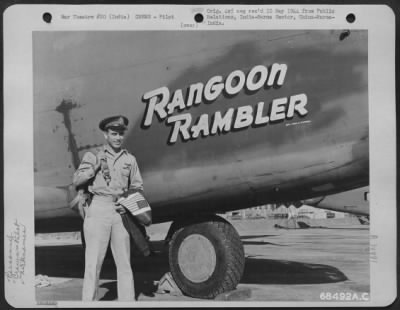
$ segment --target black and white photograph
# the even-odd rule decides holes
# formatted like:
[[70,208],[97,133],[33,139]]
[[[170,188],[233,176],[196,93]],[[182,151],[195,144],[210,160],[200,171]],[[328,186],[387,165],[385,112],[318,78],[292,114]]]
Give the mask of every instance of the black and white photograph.
[[[392,177],[384,172],[395,166],[390,148],[375,148],[376,136],[392,128],[394,115],[373,124],[381,85],[371,49],[376,34],[367,27],[352,25],[358,16],[345,15],[341,26],[322,22],[342,16],[331,9],[310,6],[278,9],[267,5],[183,9],[194,20],[178,22],[172,7],[165,9],[106,13],[106,9],[68,10],[51,15],[48,29],[33,27],[31,33],[31,66],[23,70],[31,75],[31,104],[25,112],[30,116],[31,161],[24,163],[31,169],[32,201],[29,212],[21,218],[11,215],[5,231],[6,261],[5,283],[32,286],[36,305],[71,305],[97,302],[99,307],[116,303],[130,307],[166,305],[216,306],[232,302],[246,306],[266,306],[281,302],[291,305],[309,303],[369,304],[375,302],[371,286],[376,285],[376,265],[382,263],[375,246],[383,238],[372,227],[384,225],[385,217],[395,211],[395,200],[389,200],[387,214],[378,198],[386,184],[380,181]],[[268,18],[302,20],[318,15],[322,26],[268,27],[223,27],[239,19],[243,23]],[[103,19],[110,23],[148,22],[135,28],[82,26]],[[30,281],[24,277],[25,251],[30,252]],[[376,152],[388,157],[380,172],[376,172]],[[180,28],[161,26],[174,19]],[[395,232],[395,223],[388,219],[388,232]],[[386,106],[394,109],[389,93]],[[11,168],[17,162],[8,156]],[[15,189],[22,197],[24,191]]]

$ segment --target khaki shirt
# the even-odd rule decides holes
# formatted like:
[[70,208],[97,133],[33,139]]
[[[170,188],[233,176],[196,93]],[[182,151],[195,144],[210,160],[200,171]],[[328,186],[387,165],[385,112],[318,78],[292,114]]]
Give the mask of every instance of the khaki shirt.
[[85,153],[81,163],[73,177],[73,183],[76,187],[82,185],[90,181],[89,191],[95,195],[104,196],[113,196],[117,198],[128,189],[132,189],[143,190],[143,182],[135,157],[125,149],[122,149],[117,155],[110,146],[105,145],[103,149],[106,156],[107,162],[110,172],[111,180],[108,186],[99,168],[96,175],[95,168],[99,161],[96,155],[90,152]]

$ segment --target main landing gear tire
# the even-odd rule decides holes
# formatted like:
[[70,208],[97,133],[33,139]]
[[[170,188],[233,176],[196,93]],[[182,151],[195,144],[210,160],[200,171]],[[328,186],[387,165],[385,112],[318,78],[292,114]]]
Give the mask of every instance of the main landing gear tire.
[[245,261],[243,246],[238,234],[231,224],[221,218],[215,216],[211,219],[200,222],[187,225],[176,230],[172,237],[169,252],[169,262],[172,275],[176,283],[183,293],[191,297],[207,299],[211,299],[222,293],[235,289],[241,278],[243,273]]

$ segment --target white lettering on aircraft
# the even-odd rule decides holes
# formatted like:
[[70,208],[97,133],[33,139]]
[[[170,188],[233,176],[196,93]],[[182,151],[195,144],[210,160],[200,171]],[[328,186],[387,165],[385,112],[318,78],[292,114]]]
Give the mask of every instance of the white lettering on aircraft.
[[241,70],[236,70],[230,73],[225,79],[219,75],[210,78],[205,85],[200,82],[191,84],[187,90],[186,99],[181,89],[177,89],[171,96],[168,88],[164,86],[147,92],[143,96],[143,100],[147,105],[143,123],[144,128],[150,127],[155,115],[161,121],[166,120],[166,124],[172,126],[168,143],[175,143],[180,135],[183,141],[205,137],[219,133],[226,133],[232,130],[238,130],[247,128],[252,125],[259,126],[280,122],[286,119],[292,119],[296,114],[301,117],[309,114],[306,108],[307,102],[307,97],[305,93],[275,99],[266,107],[264,102],[259,102],[254,108],[250,105],[241,106],[236,108],[229,108],[226,112],[216,111],[213,115],[205,114],[200,115],[197,120],[192,123],[192,114],[181,112],[186,109],[203,103],[210,104],[214,101],[224,92],[230,96],[236,95],[244,88],[253,93],[263,87],[278,87],[283,86],[287,71],[287,65],[275,63],[269,68],[263,65],[254,66],[247,75]]

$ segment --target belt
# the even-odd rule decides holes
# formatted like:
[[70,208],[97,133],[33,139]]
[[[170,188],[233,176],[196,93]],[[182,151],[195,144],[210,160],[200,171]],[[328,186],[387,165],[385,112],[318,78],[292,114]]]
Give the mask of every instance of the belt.
[[116,202],[117,201],[117,197],[113,196],[104,196],[94,195],[93,198],[94,201],[112,202]]

